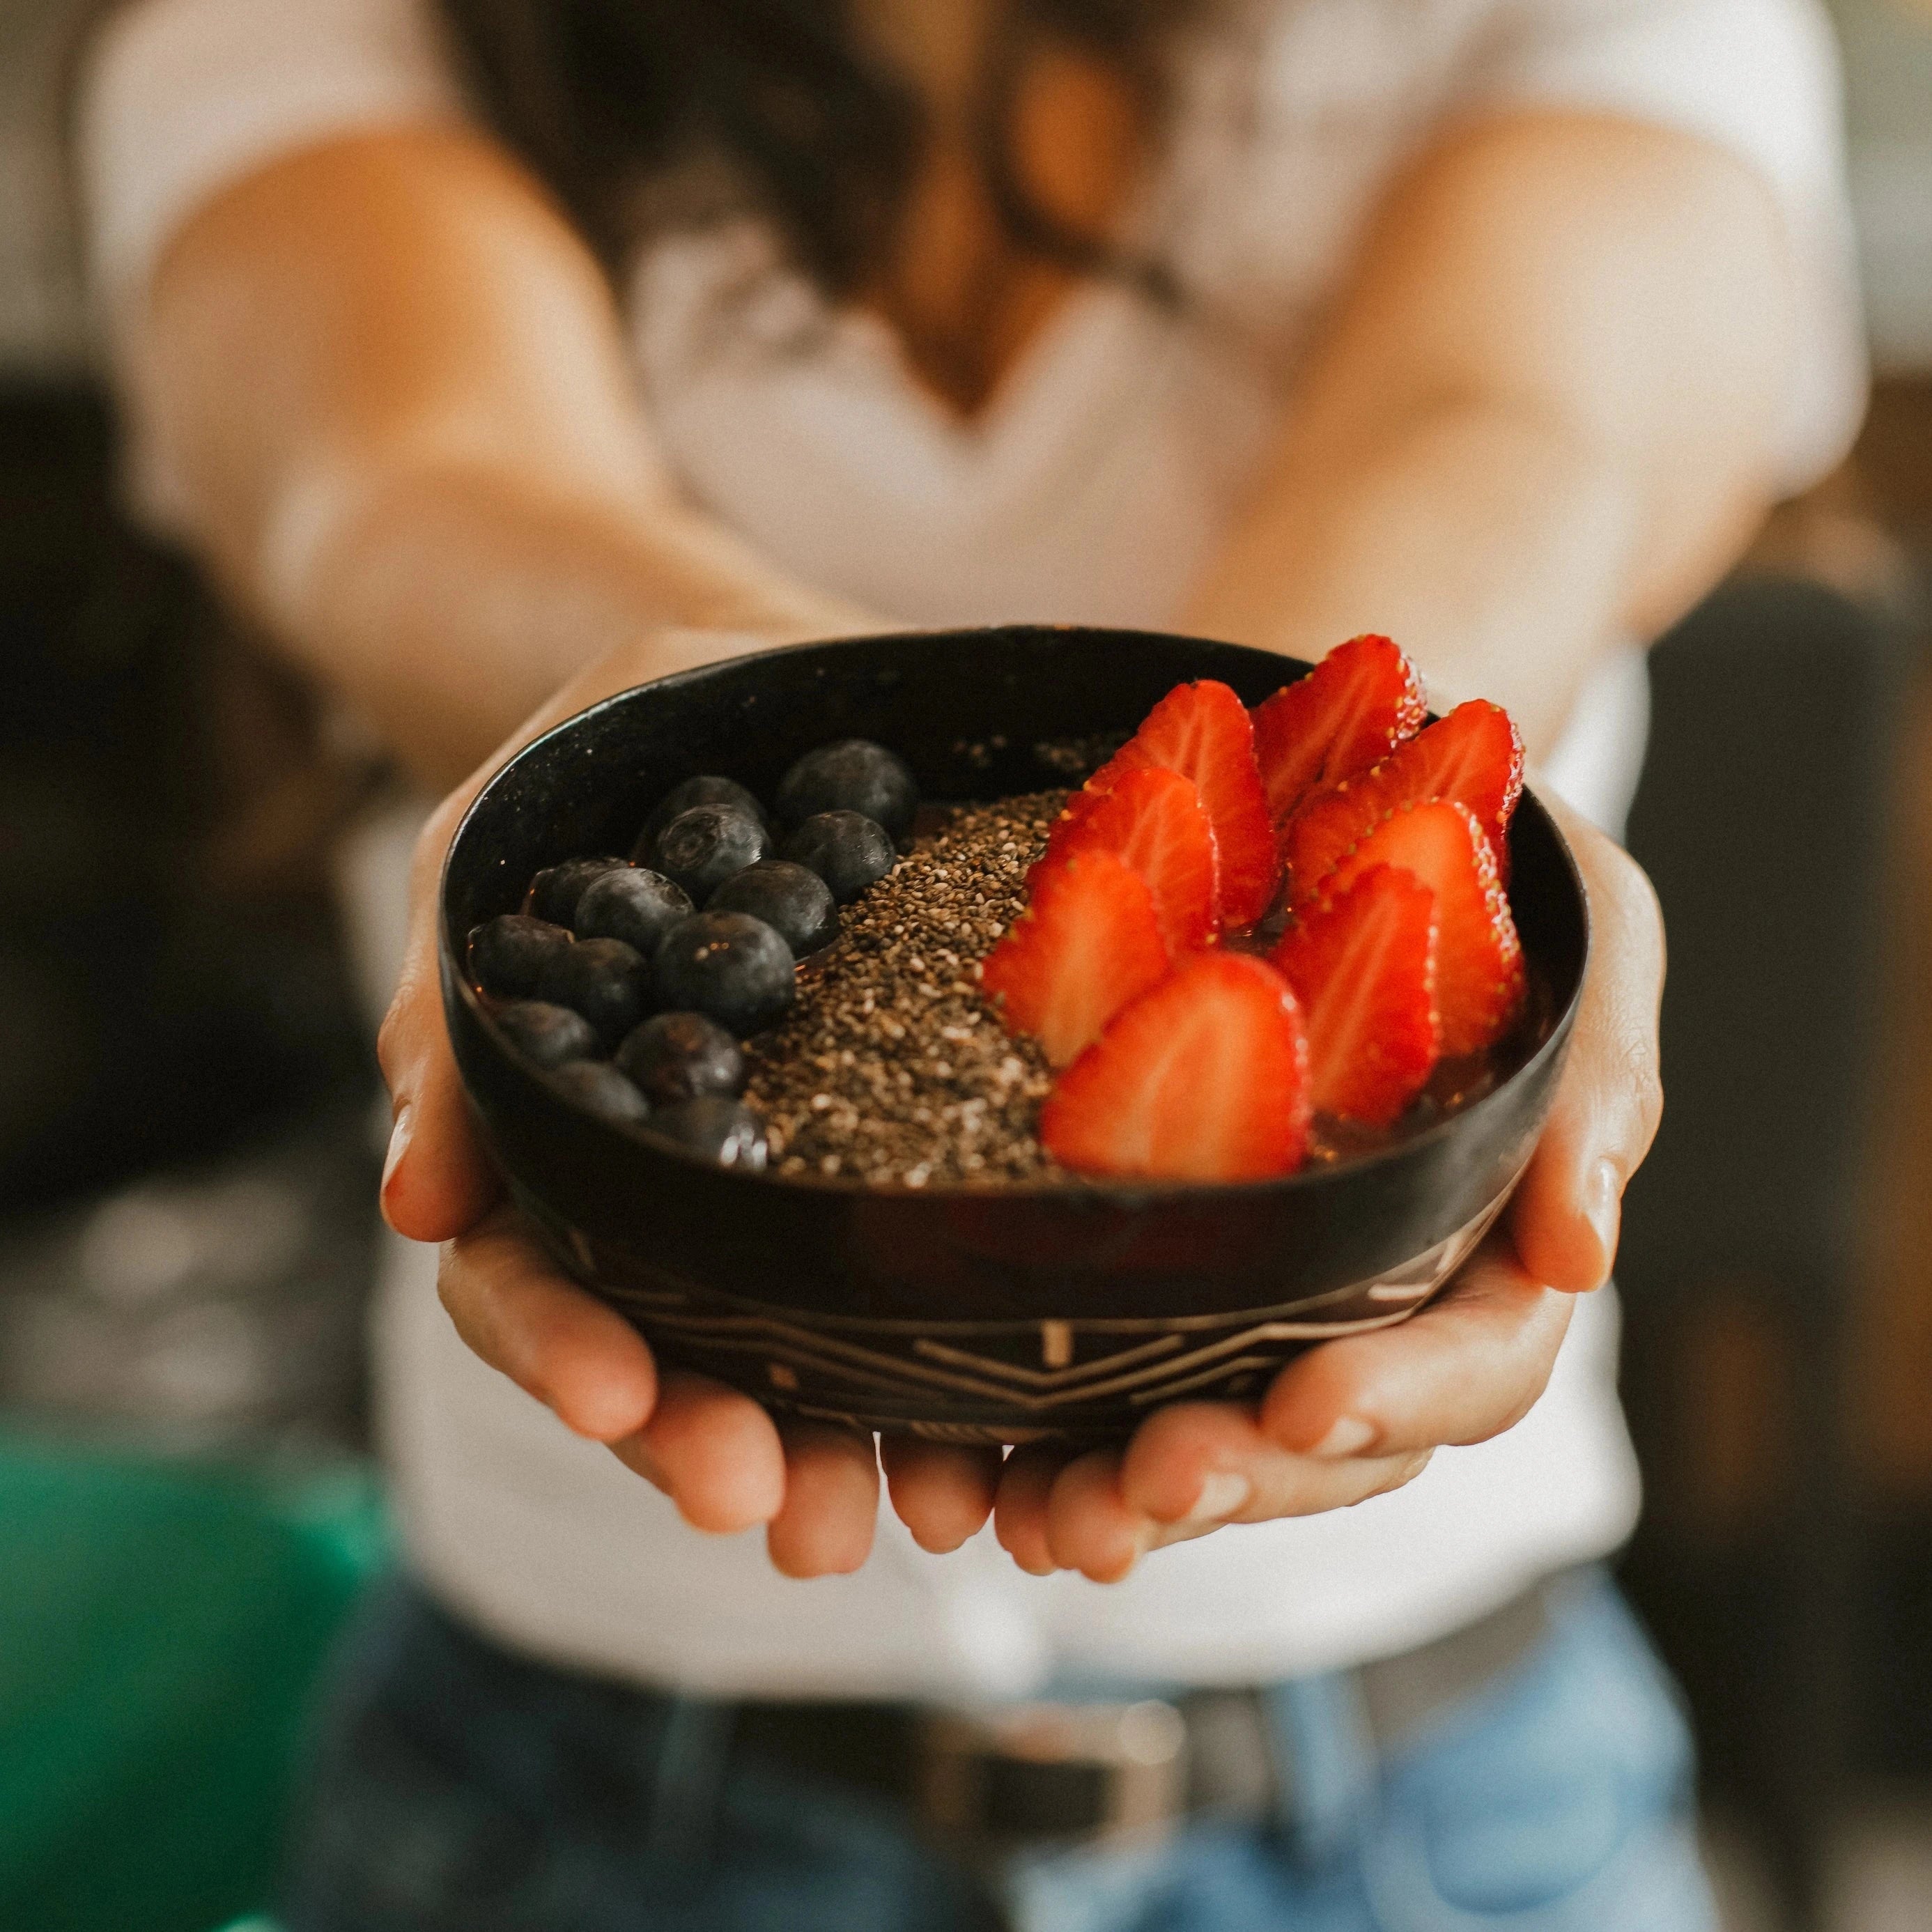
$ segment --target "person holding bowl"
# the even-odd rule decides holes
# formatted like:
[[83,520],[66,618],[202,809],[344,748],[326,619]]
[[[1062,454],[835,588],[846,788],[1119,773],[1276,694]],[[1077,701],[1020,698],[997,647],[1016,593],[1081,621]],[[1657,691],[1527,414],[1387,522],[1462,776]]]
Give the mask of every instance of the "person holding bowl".
[[[1861,399],[1828,35],[1808,0],[316,0],[296,12],[222,0],[136,0],[109,10],[85,61],[77,124],[96,276],[130,424],[133,487],[243,610],[433,790],[406,889],[398,845],[365,838],[356,904],[373,954],[410,907],[381,1055],[395,1112],[382,1199],[398,1243],[376,1319],[380,1402],[408,1562],[346,1654],[287,1908],[295,1932],[425,1926],[1390,1927],[1490,1923],[1673,1932],[1713,1922],[1688,1811],[1688,1744],[1668,1685],[1595,1564],[1629,1532],[1636,1480],[1615,1401],[1612,1264],[1622,1192],[1654,1130],[1661,935],[1646,882],[1610,841],[1635,777],[1646,691],[1637,649],[1717,580],[1773,497],[1821,472],[1848,442]],[[629,1326],[556,1272],[503,1203],[471,1128],[442,1028],[432,930],[440,856],[480,778],[544,724],[641,680],[779,640],[1008,620],[1167,627],[1311,656],[1364,629],[1396,636],[1444,698],[1489,696],[1517,717],[1585,870],[1596,937],[1574,1046],[1553,1114],[1504,1221],[1443,1294],[1410,1322],[1300,1358],[1252,1408],[1178,1403],[1114,1452],[955,1448],[789,1420],[654,1360]],[[1178,1712],[1192,1772],[1140,1836],[1120,1833],[1126,1731],[1092,1802],[1000,1820],[970,1803],[949,1852],[927,1843],[954,1708],[982,1714],[979,1762],[1040,1764],[1042,1731],[1008,1750],[1002,1718],[1038,1700],[1064,1733],[1079,1711]]]

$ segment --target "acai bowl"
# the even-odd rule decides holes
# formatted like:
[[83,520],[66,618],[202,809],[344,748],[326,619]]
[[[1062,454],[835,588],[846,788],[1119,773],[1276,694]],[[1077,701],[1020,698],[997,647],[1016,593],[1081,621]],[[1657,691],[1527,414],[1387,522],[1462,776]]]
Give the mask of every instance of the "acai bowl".
[[856,738],[892,748],[926,800],[982,808],[1081,787],[1177,686],[1210,680],[1256,706],[1312,668],[1269,652],[1174,635],[1067,627],[1015,627],[868,638],[778,649],[655,680],[588,708],[520,751],[485,784],[453,839],[442,879],[440,944],[446,1010],[457,1060],[484,1138],[514,1198],[563,1268],[632,1320],[664,1360],[715,1376],[779,1410],[953,1441],[1015,1443],[1052,1434],[1095,1440],[1124,1434],[1158,1403],[1179,1398],[1253,1399],[1280,1364],[1314,1342],[1405,1319],[1449,1277],[1500,1210],[1541,1131],[1574,1022],[1588,945],[1585,896],[1556,824],[1528,791],[1509,820],[1504,856],[1526,992],[1522,1012],[1480,1090],[1433,1118],[1322,1148],[1292,1173],[1230,1183],[1066,1172],[1054,1163],[988,1178],[827,1171],[823,1158],[721,1166],[652,1129],[600,1116],[517,1046],[470,973],[470,934],[488,920],[523,910],[533,877],[586,854],[629,852],[654,807],[683,781],[723,772],[764,800],[812,746]]

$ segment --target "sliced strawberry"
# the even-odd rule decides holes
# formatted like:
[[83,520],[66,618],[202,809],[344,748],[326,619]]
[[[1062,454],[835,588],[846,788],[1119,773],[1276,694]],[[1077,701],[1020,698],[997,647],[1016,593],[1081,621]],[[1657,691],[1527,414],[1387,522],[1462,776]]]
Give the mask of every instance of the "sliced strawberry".
[[1136,872],[1110,850],[1086,850],[1035,871],[1028,906],[981,964],[982,991],[997,1006],[1008,1029],[1036,1035],[1052,1064],[1067,1064],[1098,1036],[1116,1011],[1164,976],[1170,963],[1150,887]]
[[1427,728],[1370,770],[1312,795],[1290,820],[1282,835],[1282,848],[1298,901],[1397,806],[1435,799],[1452,800],[1470,809],[1483,829],[1503,877],[1507,877],[1507,830],[1522,786],[1523,752],[1520,736],[1506,711],[1484,700],[1471,700]]
[[1387,637],[1367,634],[1333,648],[1310,674],[1266,700],[1253,713],[1257,759],[1274,822],[1282,824],[1315,788],[1334,784],[1367,769],[1420,730],[1426,711],[1420,679],[1406,655]]
[[1319,1111],[1378,1125],[1393,1124],[1426,1083],[1438,1058],[1440,1028],[1436,1008],[1436,913],[1434,893],[1411,872],[1376,865],[1332,902],[1316,908],[1278,944],[1270,961],[1288,981],[1305,1014],[1309,1039],[1312,1103]]
[[1523,995],[1525,978],[1521,945],[1488,842],[1474,814],[1464,806],[1448,800],[1399,806],[1322,884],[1316,898],[1321,904],[1335,904],[1366,872],[1381,865],[1406,869],[1435,893],[1436,913],[1436,1003],[1443,1055],[1452,1058],[1477,1052],[1493,1042],[1510,1024]]
[[1139,874],[1150,886],[1168,950],[1174,957],[1211,943],[1216,932],[1219,862],[1213,830],[1195,784],[1176,771],[1151,766],[1124,773],[1107,793],[1095,795],[1088,808],[1056,821],[1040,866],[1046,866],[1082,850],[1099,849],[1112,851]]
[[1189,958],[1159,984],[1120,1011],[1100,1038],[1060,1077],[1041,1112],[1041,1142],[1064,1165],[1084,1172],[1213,1181],[1257,1179],[1292,1172],[1306,1152],[1310,1119],[1306,1044],[1301,1016],[1286,982],[1262,960],[1217,950]]
[[1220,858],[1220,920],[1229,928],[1252,925],[1268,909],[1280,876],[1280,864],[1266,796],[1255,759],[1253,725],[1232,688],[1214,680],[1177,686],[1155,706],[1132,740],[1088,782],[1088,792],[1108,792],[1128,770],[1151,766],[1174,770],[1194,782],[1213,828]]

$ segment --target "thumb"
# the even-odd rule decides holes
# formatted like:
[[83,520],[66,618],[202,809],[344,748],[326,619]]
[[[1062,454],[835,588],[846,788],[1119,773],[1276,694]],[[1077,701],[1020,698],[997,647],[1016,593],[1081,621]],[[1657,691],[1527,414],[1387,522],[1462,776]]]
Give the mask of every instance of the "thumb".
[[1624,1188],[1649,1150],[1662,1109],[1657,1022],[1665,970],[1664,937],[1656,896],[1643,871],[1610,839],[1552,800],[1550,802],[1574,850],[1585,880],[1592,924],[1591,955],[1570,1052],[1546,1127],[1511,1204],[1511,1229],[1520,1257],[1534,1280],[1575,1292],[1594,1288],[1607,1278],[1616,1256]]

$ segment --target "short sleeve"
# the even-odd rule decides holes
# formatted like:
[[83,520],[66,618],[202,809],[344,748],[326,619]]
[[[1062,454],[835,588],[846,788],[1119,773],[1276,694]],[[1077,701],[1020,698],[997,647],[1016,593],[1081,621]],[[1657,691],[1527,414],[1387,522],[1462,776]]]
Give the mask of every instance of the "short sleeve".
[[465,111],[429,0],[300,0],[300,4],[262,4],[262,0],[134,0],[109,16],[86,52],[76,107],[77,160],[86,208],[90,274],[111,333],[141,296],[158,254],[186,218],[222,188],[280,156],[332,136],[364,128],[454,119]]
[[1862,416],[1867,370],[1845,173],[1840,74],[1831,28],[1815,0],[1521,0],[1498,10],[1463,98],[1470,104],[1538,104],[1611,112],[1682,130],[1732,152],[1757,170],[1777,195],[1800,270],[1800,352],[1780,449],[1784,486],[1794,491],[1814,481],[1846,452]]

